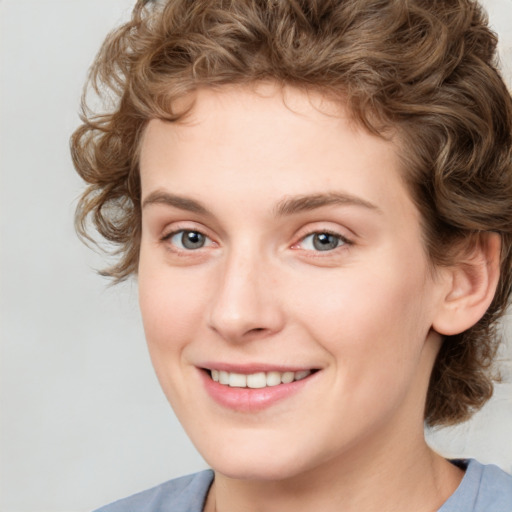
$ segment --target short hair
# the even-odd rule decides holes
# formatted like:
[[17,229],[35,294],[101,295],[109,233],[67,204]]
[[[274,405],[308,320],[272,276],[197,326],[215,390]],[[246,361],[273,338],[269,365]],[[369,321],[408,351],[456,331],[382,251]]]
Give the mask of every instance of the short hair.
[[73,134],[71,144],[74,166],[88,185],[79,202],[76,214],[77,233],[92,240],[88,218],[104,238],[116,246],[117,261],[103,273],[119,281],[137,272],[141,227],[141,207],[138,146],[149,119],[158,118],[174,122],[186,114],[176,108],[176,101],[200,87],[220,87],[226,84],[248,84],[268,80],[306,90],[317,90],[344,103],[355,120],[369,132],[383,136],[391,128],[398,134],[404,177],[421,216],[426,254],[434,265],[449,265],[454,259],[452,248],[466,242],[475,244],[483,232],[499,232],[502,241],[499,283],[493,302],[479,323],[461,334],[445,337],[432,372],[425,407],[426,425],[446,425],[464,421],[492,396],[494,372],[493,364],[499,341],[497,321],[505,312],[512,288],[512,99],[497,69],[496,36],[489,28],[486,15],[476,1],[468,0],[170,0],[161,2],[138,1],[130,20],[108,36],[92,66],[88,84],[110,105],[96,115],[83,100],[82,124]]

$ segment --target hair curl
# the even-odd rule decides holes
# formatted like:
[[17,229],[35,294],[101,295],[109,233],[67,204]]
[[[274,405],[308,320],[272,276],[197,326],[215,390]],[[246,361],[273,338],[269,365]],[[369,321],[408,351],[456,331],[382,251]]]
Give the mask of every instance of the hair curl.
[[83,101],[82,125],[74,132],[70,146],[77,171],[89,185],[77,206],[76,225],[80,236],[90,239],[87,219],[91,218],[98,232],[117,247],[117,263],[103,273],[119,281],[136,272],[141,232],[140,189],[138,162],[139,143],[147,122],[154,117],[176,122],[184,113],[176,110],[176,100],[202,86],[212,87],[269,80],[301,88],[320,90],[345,102],[355,119],[371,133],[382,134],[391,126],[400,136],[405,178],[422,217],[426,250],[433,264],[450,265],[450,248],[462,241],[476,241],[482,232],[498,232],[502,239],[501,276],[494,300],[483,318],[472,329],[445,339],[432,372],[425,412],[427,425],[463,422],[492,395],[492,366],[498,343],[496,321],[504,313],[512,288],[512,99],[496,68],[496,37],[488,28],[486,16],[474,0],[172,0],[162,2],[138,1],[131,19],[107,37],[91,69],[89,83],[99,96],[110,100],[110,105],[102,114],[94,114]]

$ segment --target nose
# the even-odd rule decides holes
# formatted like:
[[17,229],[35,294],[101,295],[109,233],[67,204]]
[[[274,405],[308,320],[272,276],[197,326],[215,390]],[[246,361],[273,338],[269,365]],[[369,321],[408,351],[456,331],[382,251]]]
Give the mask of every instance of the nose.
[[251,254],[247,251],[239,251],[228,256],[223,263],[223,267],[218,276],[214,293],[212,294],[208,321],[209,327],[226,340],[232,342],[246,341],[257,338],[262,338],[279,332],[284,324],[284,315],[279,303],[275,275],[276,269],[257,254]]

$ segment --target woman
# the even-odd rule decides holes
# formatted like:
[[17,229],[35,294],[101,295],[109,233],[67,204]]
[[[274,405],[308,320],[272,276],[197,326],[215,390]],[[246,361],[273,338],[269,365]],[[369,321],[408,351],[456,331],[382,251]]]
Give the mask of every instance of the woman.
[[505,310],[512,286],[512,101],[494,63],[496,41],[478,5],[470,0],[422,1],[174,0],[137,3],[131,21],[109,36],[93,67],[91,78],[101,96],[118,97],[109,111],[96,117],[84,109],[84,123],[73,135],[72,148],[76,169],[89,184],[77,211],[78,230],[86,236],[86,219],[91,215],[101,235],[119,245],[119,262],[104,272],[118,281],[136,273],[143,321],[152,361],[163,390],[186,431],[213,470],[175,480],[103,508],[104,512],[125,511],[355,510],[360,511],[512,511],[512,478],[497,468],[472,461],[447,461],[427,447],[423,425],[455,424],[469,418],[492,394],[492,362],[497,347],[496,322]]

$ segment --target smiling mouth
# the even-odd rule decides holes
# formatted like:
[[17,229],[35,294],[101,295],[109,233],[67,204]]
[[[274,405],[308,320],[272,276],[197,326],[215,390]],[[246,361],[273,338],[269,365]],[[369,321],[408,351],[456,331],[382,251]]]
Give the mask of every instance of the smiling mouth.
[[230,387],[243,388],[258,389],[278,386],[282,384],[287,384],[307,378],[318,370],[314,369],[310,370],[288,371],[282,372],[277,371],[259,372],[249,374],[245,374],[212,369],[206,371],[214,382]]

